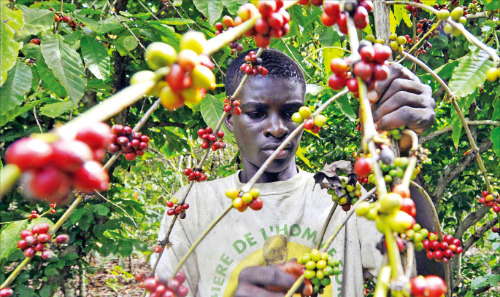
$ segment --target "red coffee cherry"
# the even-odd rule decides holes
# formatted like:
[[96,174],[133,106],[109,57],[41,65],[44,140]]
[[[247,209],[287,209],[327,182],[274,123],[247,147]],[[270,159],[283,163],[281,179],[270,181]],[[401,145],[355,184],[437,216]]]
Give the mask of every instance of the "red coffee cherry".
[[55,239],[56,239],[56,243],[61,244],[67,243],[69,240],[69,235],[65,234],[59,234],[61,235],[57,235]]
[[23,138],[13,143],[7,150],[5,157],[7,163],[14,164],[19,167],[21,171],[32,169],[42,168],[48,164],[51,158],[52,152],[52,147],[47,143],[41,140],[33,138]]
[[371,173],[372,169],[372,159],[370,158],[360,158],[355,162],[354,169],[355,173],[359,176],[364,177],[368,176]]
[[9,297],[13,294],[13,290],[10,288],[4,288],[0,290],[0,297]]
[[110,128],[107,124],[100,122],[91,125],[83,128],[78,132],[76,136],[76,140],[79,140],[87,144],[92,149],[107,148],[111,142],[113,135]]
[[24,250],[24,254],[25,256],[30,258],[35,256],[36,255],[36,251],[33,247],[29,247]]
[[106,191],[109,186],[109,177],[107,172],[99,162],[93,161],[86,161],[75,173],[73,179],[73,183],[76,189],[83,192],[88,193],[93,193],[94,190],[101,191]]
[[29,192],[34,196],[38,198],[46,200],[50,202],[57,203],[61,202],[67,195],[71,189],[71,180],[69,176],[57,169],[50,166],[33,173],[31,179],[29,183]]
[[86,161],[92,160],[93,156],[93,152],[87,144],[81,141],[75,140],[60,140],[52,144],[53,152],[51,159],[51,163],[56,166],[60,170],[73,173]]

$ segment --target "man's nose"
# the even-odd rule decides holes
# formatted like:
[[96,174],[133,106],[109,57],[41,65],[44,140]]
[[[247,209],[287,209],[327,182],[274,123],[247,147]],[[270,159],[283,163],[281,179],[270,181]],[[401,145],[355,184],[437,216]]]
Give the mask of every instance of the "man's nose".
[[268,118],[264,131],[265,136],[272,136],[276,138],[282,138],[286,136],[288,134],[289,130],[285,122],[285,120],[278,115],[274,114],[273,114],[268,117]]

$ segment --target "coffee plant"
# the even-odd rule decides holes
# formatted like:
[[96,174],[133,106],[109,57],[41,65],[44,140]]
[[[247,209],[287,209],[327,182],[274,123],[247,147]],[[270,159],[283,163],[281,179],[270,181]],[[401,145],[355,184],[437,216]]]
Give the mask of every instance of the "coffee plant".
[[[227,207],[192,245],[167,280],[155,278],[156,262],[147,276],[136,275],[137,286],[155,296],[186,296],[185,275],[179,270],[196,247],[228,212],[258,211],[267,204],[254,184],[287,143],[306,129],[296,155],[299,166],[309,171],[322,172],[324,164],[341,159],[351,162],[355,172],[340,178],[339,187],[324,185],[332,196],[332,211],[348,212],[333,234],[323,234],[316,248],[280,268],[294,275],[297,280],[286,296],[290,296],[304,284],[302,293],[305,297],[320,292],[330,284],[330,277],[339,274],[339,262],[325,252],[352,215],[367,217],[385,237],[380,248],[386,251],[376,286],[367,283],[365,293],[375,296],[475,296],[497,296],[500,282],[499,192],[500,120],[499,54],[500,2],[493,0],[449,0],[377,1],[364,0],[236,1],[169,0],[155,1],[1,1],[0,143],[0,270],[0,296],[52,296],[57,292],[72,295],[68,283],[79,278],[79,295],[85,296],[85,276],[96,272],[90,261],[93,255],[128,257],[142,253],[143,260],[170,247],[169,234],[156,242],[161,217],[167,208],[172,228],[178,219],[190,220],[189,190],[177,197],[172,196],[181,186],[232,175],[241,165],[233,136],[221,125],[228,113],[241,114],[240,103],[236,98],[248,76],[268,75],[259,62],[263,48],[270,47],[286,52],[302,69],[307,80],[306,105],[291,117],[298,126],[280,145],[250,181],[240,189],[226,189]],[[375,85],[388,77],[390,63],[401,63],[432,88],[436,104],[436,122],[423,136],[403,127],[388,131],[374,125],[371,107]],[[240,67],[246,76],[233,94],[226,94],[223,83],[227,67],[234,59],[236,53],[253,49]],[[416,210],[408,186],[416,186],[432,209],[433,226],[428,230],[415,223]],[[410,277],[412,258],[422,256],[432,265],[444,265],[444,277],[432,276],[432,266],[425,276]],[[408,157],[400,157],[398,140],[411,146]]]

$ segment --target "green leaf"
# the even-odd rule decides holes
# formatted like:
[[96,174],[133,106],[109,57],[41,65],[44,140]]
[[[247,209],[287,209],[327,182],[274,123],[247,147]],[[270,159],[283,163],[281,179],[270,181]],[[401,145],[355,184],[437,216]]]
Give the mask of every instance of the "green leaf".
[[342,96],[342,97],[336,100],[336,102],[338,106],[344,115],[346,115],[351,121],[355,121],[357,117],[357,116],[353,109],[352,108],[348,99],[346,96]]
[[46,89],[48,89],[55,93],[59,97],[66,97],[67,95],[66,91],[61,84],[56,78],[45,62],[41,52],[41,48],[40,46],[29,43],[23,46],[22,51],[27,58],[31,58],[36,60],[36,70],[42,80],[42,86]]
[[40,108],[41,114],[42,114],[51,118],[55,118],[63,114],[72,110],[75,106],[73,102],[71,101],[65,101],[61,102],[58,102],[50,104],[47,104]]
[[28,111],[32,110],[34,108],[33,107],[37,106],[42,103],[53,100],[52,98],[42,98],[44,99],[37,100],[26,104],[22,106],[17,106],[12,110],[10,112],[3,115],[0,115],[0,127],[2,127],[12,120]]
[[30,89],[32,81],[32,73],[30,67],[23,62],[18,60],[14,67],[9,71],[7,79],[3,85],[0,89],[0,114],[5,114],[16,108],[18,106],[23,102],[25,93]]
[[223,5],[226,7],[231,15],[236,15],[240,6],[250,1],[248,0],[222,0]]
[[473,289],[474,290],[479,288],[488,285],[489,281],[489,278],[486,276],[479,276],[472,280],[471,285],[471,289]]
[[500,126],[491,130],[490,138],[493,144],[493,149],[496,155],[500,158]]
[[132,253],[133,249],[133,245],[131,240],[124,240],[120,242],[119,247],[118,253],[123,256],[128,256]]
[[457,149],[458,149],[459,140],[460,138],[463,126],[462,123],[459,118],[458,115],[454,115],[456,116],[452,117],[452,122],[451,124],[453,128],[452,133],[452,140],[456,150]]
[[50,29],[54,22],[54,12],[46,9],[32,9],[22,5],[18,6],[21,9],[24,23],[22,30],[16,31],[15,35],[16,39],[21,39],[26,37],[30,35],[36,35],[42,31]]
[[110,211],[108,207],[106,205],[100,204],[95,204],[97,205],[93,205],[94,212],[95,212],[100,216],[106,216],[109,212]]
[[56,77],[67,92],[69,97],[75,104],[79,102],[83,96],[86,84],[85,74],[80,56],[74,49],[64,42],[64,38],[59,35],[48,35],[42,40],[41,47],[42,53],[46,63]]
[[459,65],[455,68],[451,79],[449,83],[450,88],[457,96],[462,97],[471,94],[479,85],[483,84],[486,79],[486,73],[490,68],[494,66],[494,62],[488,59],[491,57],[484,51],[480,50],[476,57],[471,53],[460,61]]
[[489,282],[490,286],[494,287],[499,285],[500,279],[500,274],[492,274],[491,276],[490,274]]
[[177,18],[164,18],[166,19],[161,19],[160,22],[165,24],[168,25],[177,25],[194,24],[195,22],[195,21],[191,19]]
[[73,225],[80,220],[83,215],[85,214],[86,210],[85,208],[79,208],[81,209],[77,209],[71,214],[70,219],[72,225]]
[[0,260],[7,258],[17,249],[17,240],[14,240],[19,237],[19,233],[27,227],[28,223],[25,219],[21,221],[16,221],[8,225],[1,231],[0,236]]
[[203,0],[193,0],[193,4],[195,5],[196,9],[205,15],[208,19],[210,24],[214,24],[220,17],[222,13],[223,9],[222,0],[213,0],[209,1]]
[[87,35],[82,37],[80,44],[83,57],[85,64],[95,77],[99,79],[104,80],[109,74],[110,58],[106,49],[102,44],[93,37]]
[[54,226],[54,223],[49,219],[45,217],[40,217],[31,221],[27,227],[27,229],[31,229],[32,228],[36,225],[38,225],[44,223],[48,224],[51,228]]
[[[213,128],[216,126],[223,113],[223,102],[220,100],[209,94],[207,94],[205,98],[201,101],[200,105],[200,109],[203,119],[207,125]],[[223,123],[221,127],[225,134],[225,139],[230,137],[230,139],[234,139],[232,134],[227,129]]]
[[13,67],[16,61],[21,44],[14,39],[14,35],[16,31],[22,28],[23,24],[22,14],[21,10],[12,10],[7,5],[9,1],[2,1],[0,8],[1,8],[0,33],[0,86],[2,86],[6,80],[8,71]]
[[398,4],[394,5],[394,15],[396,24],[398,27],[403,19],[405,23],[408,27],[412,27],[412,23],[409,12],[406,10],[405,5],[401,4]]
[[484,9],[489,10],[495,10],[500,8],[500,2],[497,0],[484,0],[481,2],[485,5]]

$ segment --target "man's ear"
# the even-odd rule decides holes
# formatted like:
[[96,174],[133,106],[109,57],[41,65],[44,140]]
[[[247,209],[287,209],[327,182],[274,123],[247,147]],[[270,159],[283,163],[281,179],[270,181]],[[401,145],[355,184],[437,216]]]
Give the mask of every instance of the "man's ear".
[[233,115],[232,113],[228,113],[225,119],[225,124],[227,129],[232,133],[234,133],[233,119]]

